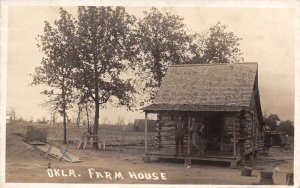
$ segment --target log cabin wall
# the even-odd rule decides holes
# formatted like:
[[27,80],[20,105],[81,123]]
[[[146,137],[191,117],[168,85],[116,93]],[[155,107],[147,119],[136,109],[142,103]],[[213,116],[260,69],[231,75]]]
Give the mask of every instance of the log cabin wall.
[[253,115],[250,110],[245,110],[243,114],[242,120],[243,118],[242,127],[242,137],[245,139],[243,140],[242,153],[245,155],[251,153],[254,149],[254,132],[253,119]]
[[[237,141],[240,136],[241,124],[240,113],[220,112],[199,112],[197,113],[192,113],[190,117],[196,117],[196,122],[194,123],[199,123],[197,117],[201,115],[205,117],[208,128],[207,129],[211,128],[212,124],[206,119],[210,119],[221,118],[220,125],[219,124],[221,134],[216,143],[206,149],[205,154],[214,154],[230,156],[234,155],[233,150],[234,128],[236,131],[235,137]],[[161,151],[161,153],[168,153],[172,154],[175,153],[176,146],[175,143],[175,125],[177,121],[179,115],[182,116],[182,121],[186,122],[186,126],[188,126],[188,119],[187,115],[183,115],[175,112],[171,113],[164,112],[157,115],[156,131],[155,140],[155,145],[157,150]],[[205,136],[208,142],[213,138],[210,131],[217,131],[212,129],[204,131],[206,135]],[[184,141],[184,153],[187,154],[188,146],[188,134],[185,134]],[[198,152],[195,146],[194,147],[191,140],[191,155],[198,155]],[[238,156],[240,153],[240,147],[236,146],[237,154]]]
[[[165,112],[167,113],[161,113],[157,115],[156,131],[155,138],[155,143],[156,149],[162,152],[163,153],[175,154],[176,150],[175,137],[175,126],[178,119],[179,115],[182,116],[182,122],[186,122],[185,126],[188,126],[187,122],[188,122],[187,116],[182,114],[176,113],[171,113]],[[187,134],[185,134],[184,141],[184,153],[187,154],[188,148],[188,138]]]
[[[223,133],[224,137],[224,141],[221,144],[221,151],[226,152],[231,152],[227,154],[233,155],[234,133],[234,128],[235,130],[235,135],[236,143],[238,143],[238,139],[240,136],[241,124],[240,113],[226,113],[223,118],[224,120],[224,129]],[[237,153],[238,156],[240,154],[240,150],[238,146],[236,147]],[[234,127],[235,125],[235,129]]]
[[244,140],[242,148],[242,152],[245,156],[246,155],[252,152],[258,151],[263,149],[263,142],[264,144],[263,138],[262,129],[258,116],[258,112],[256,104],[254,95],[253,94],[251,101],[250,109],[245,109],[241,118],[245,120],[242,120],[242,136]]
[[254,150],[258,151],[263,150],[264,145],[264,141],[262,125],[261,124],[258,117],[258,111],[256,103],[255,97],[257,97],[254,93],[251,99],[251,110],[253,114],[253,123],[254,129],[253,133],[254,141]]

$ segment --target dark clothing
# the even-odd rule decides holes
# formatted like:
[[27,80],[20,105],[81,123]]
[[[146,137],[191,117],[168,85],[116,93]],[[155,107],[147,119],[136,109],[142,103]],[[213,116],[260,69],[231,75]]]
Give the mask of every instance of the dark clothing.
[[175,128],[175,136],[184,136],[184,131],[185,131],[184,127],[184,123],[182,122],[177,122]]
[[184,136],[175,136],[176,148],[176,154],[179,154],[179,144],[181,146],[180,149],[180,153],[182,153],[183,155],[184,151],[184,145],[183,147],[184,140]]
[[176,154],[179,154],[179,144],[181,147],[180,146],[180,151],[183,155],[184,145],[183,147],[184,135],[185,130],[184,127],[184,123],[182,122],[177,122],[175,128],[175,136],[176,150]]

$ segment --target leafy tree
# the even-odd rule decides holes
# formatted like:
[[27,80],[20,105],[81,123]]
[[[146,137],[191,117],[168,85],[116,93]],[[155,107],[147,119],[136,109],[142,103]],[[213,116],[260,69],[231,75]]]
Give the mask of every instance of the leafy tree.
[[140,41],[140,47],[142,55],[142,61],[140,67],[139,75],[146,81],[145,85],[144,90],[151,89],[150,96],[152,100],[157,91],[157,88],[161,85],[161,81],[165,74],[167,69],[167,66],[173,64],[180,64],[185,63],[190,60],[188,52],[193,36],[187,34],[187,30],[182,18],[176,15],[174,15],[168,12],[162,13],[156,8],[151,8],[151,10],[144,12],[145,17],[138,22],[139,35]]
[[148,12],[144,12],[145,17],[138,22],[139,30],[140,46],[142,54],[142,61],[140,70],[138,75],[144,80],[146,80],[145,87],[143,87],[144,92],[150,93],[150,97],[145,99],[146,103],[152,100],[157,92],[163,78],[169,65],[176,64],[188,64],[227,63],[232,63],[243,62],[242,53],[239,48],[239,42],[241,39],[236,36],[233,32],[227,31],[227,26],[223,25],[219,22],[215,25],[209,28],[207,32],[201,35],[188,32],[187,28],[182,17],[172,14],[168,12],[164,13],[160,12],[157,8],[153,8]]
[[264,122],[267,126],[268,124],[271,130],[276,130],[280,121],[280,119],[277,114],[272,114],[268,115],[265,115],[264,118]]
[[[94,102],[95,112],[95,116],[93,134],[98,134],[100,108],[109,102],[115,102],[119,105],[126,105],[130,108],[132,104],[132,93],[134,93],[134,88],[131,81],[126,79],[121,75],[128,70],[130,63],[128,62],[134,62],[134,58],[136,55],[138,47],[134,28],[135,26],[135,18],[127,13],[123,7],[78,7],[78,25],[76,33],[77,37],[78,61],[76,65],[75,87]],[[94,143],[94,148],[98,148],[98,145]]]
[[73,99],[72,92],[72,76],[73,66],[77,52],[75,48],[74,37],[74,33],[75,29],[74,20],[71,15],[66,11],[60,7],[60,18],[54,22],[54,26],[51,26],[49,22],[45,22],[44,34],[38,36],[38,46],[41,51],[44,52],[44,56],[42,59],[40,66],[35,68],[35,73],[36,74],[32,75],[33,79],[31,85],[38,85],[42,84],[47,86],[47,89],[46,89],[40,93],[47,96],[51,99],[47,103],[51,105],[53,111],[58,111],[63,118],[64,136],[64,143],[67,143],[67,130],[66,126],[67,122],[67,110],[71,107],[71,103]]
[[293,123],[294,125],[293,121],[287,120],[286,121],[282,121],[280,122],[278,127],[277,130],[283,132],[284,132],[288,135],[290,136],[294,136],[294,127]]
[[207,32],[201,35],[198,34],[192,46],[192,54],[194,54],[192,61],[192,63],[199,63],[203,64],[212,63],[237,63],[245,61],[242,56],[242,53],[239,47],[240,46],[239,42],[243,39],[238,37],[232,32],[227,30],[227,26],[218,22],[214,25],[207,30]]

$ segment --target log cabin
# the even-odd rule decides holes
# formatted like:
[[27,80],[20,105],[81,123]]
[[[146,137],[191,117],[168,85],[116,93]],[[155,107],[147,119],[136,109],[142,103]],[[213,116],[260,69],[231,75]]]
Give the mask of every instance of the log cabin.
[[[239,162],[243,163],[247,160],[253,160],[263,148],[263,119],[258,84],[258,63],[237,63],[235,64],[192,64],[172,65],[168,69],[157,94],[152,104],[143,108],[146,122],[149,114],[156,114],[157,118],[155,137],[155,145],[151,147],[148,146],[147,123],[145,125],[145,154],[144,158],[145,162],[149,162],[152,155],[161,158],[169,158],[184,159],[187,163],[193,160],[216,161],[222,161],[229,162],[232,168],[236,168]],[[180,116],[184,124],[185,128],[184,139],[184,152],[182,156],[175,153],[175,126]],[[199,154],[198,149],[192,139],[192,132],[191,127],[200,123],[204,124],[204,128],[201,137],[203,141],[204,154]]]

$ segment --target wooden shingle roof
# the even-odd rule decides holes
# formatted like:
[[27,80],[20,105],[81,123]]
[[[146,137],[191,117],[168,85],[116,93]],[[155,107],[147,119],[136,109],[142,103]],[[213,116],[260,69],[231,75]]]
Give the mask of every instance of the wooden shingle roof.
[[145,111],[159,111],[163,110],[190,111],[236,111],[241,110],[242,107],[249,107],[258,67],[257,63],[239,63],[237,64],[196,64],[174,65],[169,67],[165,76],[162,81],[162,83],[153,104],[142,109]]

